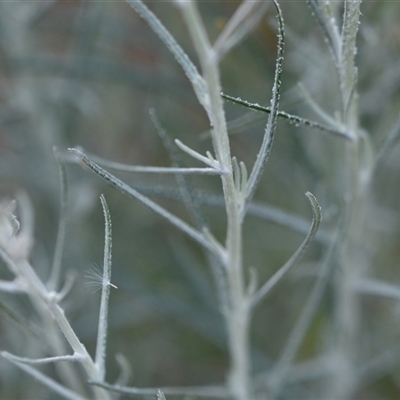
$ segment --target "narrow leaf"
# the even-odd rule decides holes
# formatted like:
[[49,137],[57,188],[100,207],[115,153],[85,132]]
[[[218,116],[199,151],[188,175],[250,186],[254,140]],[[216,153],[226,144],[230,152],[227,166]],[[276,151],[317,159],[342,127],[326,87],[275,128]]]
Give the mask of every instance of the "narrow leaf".
[[[336,128],[336,127],[327,125],[291,114],[287,113],[283,111],[278,111],[277,114],[278,117],[288,120],[288,122],[297,126],[301,125],[304,126],[319,130],[348,139],[350,139],[345,131]],[[234,103],[238,104],[256,111],[259,111],[270,114],[271,112],[271,108],[262,106],[256,103],[251,103],[245,100],[238,98],[233,97],[222,93],[222,97]]]
[[[310,93],[300,81],[297,85],[298,89],[299,89],[300,95],[303,99],[308,105],[311,109],[319,118],[330,126],[333,127],[338,127],[338,122],[330,115],[325,111],[322,108],[314,99]],[[345,134],[349,136],[347,133]]]
[[269,2],[265,1],[259,2],[255,2],[252,0],[244,0],[236,10],[233,16],[229,20],[227,24],[216,40],[214,46],[214,50],[219,60],[236,45],[252,30],[256,27],[264,16],[268,6],[269,6]]
[[70,152],[74,154],[90,169],[99,176],[124,194],[139,201],[156,213],[184,232],[189,236],[214,254],[218,255],[211,243],[204,237],[204,235],[197,230],[193,228],[184,221],[174,215],[156,203],[129,186],[122,181],[111,174],[89,159],[86,155],[75,149],[69,149]]
[[216,173],[221,174],[226,174],[229,172],[228,171],[221,169],[220,163],[211,156],[211,153],[207,152],[207,157],[204,156],[199,153],[183,143],[180,140],[176,139],[175,142],[176,144],[180,149],[188,154],[194,158],[208,165],[216,171]]
[[[195,190],[191,184],[190,177],[186,176],[187,175],[176,174],[175,177],[178,184],[180,193],[187,210],[191,217],[192,221],[199,230],[206,226],[205,220],[200,208],[200,205],[195,196]],[[163,127],[158,119],[153,108],[150,112],[150,117],[157,132],[162,141],[171,161],[172,166],[176,168],[182,168],[183,162],[175,144],[173,140]]]
[[340,54],[340,36],[338,27],[327,2],[325,2],[325,7],[320,4],[322,3],[318,0],[307,0],[307,2],[310,7],[322,30],[334,60],[337,65],[339,64]]
[[298,249],[286,263],[261,287],[251,299],[250,308],[254,308],[270,291],[298,262],[305,252],[315,236],[320,225],[322,218],[321,209],[315,197],[308,191],[306,195],[310,203],[313,213],[313,220],[308,234]]
[[269,375],[269,386],[276,396],[279,396],[280,392],[289,376],[289,370],[293,367],[292,363],[303,341],[305,335],[318,309],[321,304],[321,300],[329,283],[335,267],[335,257],[343,243],[346,226],[348,219],[348,207],[345,207],[344,211],[340,217],[340,220],[329,246],[321,266],[318,270],[318,274],[316,280],[305,305],[284,347],[281,355],[275,365],[273,370]]
[[157,395],[157,400],[166,400],[166,398],[164,394],[161,390],[158,390]]
[[199,101],[207,111],[209,107],[207,89],[202,77],[195,66],[181,47],[170,33],[152,12],[139,0],[127,0],[127,1],[149,25],[160,38],[173,55],[177,61],[181,66],[192,84],[195,92]]
[[93,160],[93,161],[106,168],[114,170],[121,172],[132,173],[144,173],[167,174],[174,174],[185,175],[189,174],[220,175],[220,172],[214,168],[186,168],[175,166],[177,167],[166,167],[150,166],[130,165],[106,160],[98,156],[96,156],[85,151],[85,154]]
[[282,68],[284,45],[284,24],[281,10],[279,5],[276,0],[274,0],[275,8],[276,6],[279,26],[278,41],[278,52],[276,61],[274,81],[273,85],[270,112],[261,147],[250,175],[247,183],[246,200],[248,204],[251,201],[260,179],[269,156],[270,151],[273,143],[276,127],[278,109],[279,105],[281,82]]

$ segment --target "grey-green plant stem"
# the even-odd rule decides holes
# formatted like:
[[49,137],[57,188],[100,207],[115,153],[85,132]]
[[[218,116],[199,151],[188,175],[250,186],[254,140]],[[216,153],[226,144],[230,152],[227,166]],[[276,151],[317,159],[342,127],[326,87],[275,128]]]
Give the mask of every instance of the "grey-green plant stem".
[[221,89],[217,56],[214,52],[208,38],[196,6],[193,1],[179,2],[190,35],[200,61],[204,78],[208,89],[210,106],[208,111],[212,132],[212,140],[215,152],[222,169],[230,172],[221,176],[227,215],[227,226],[226,243],[227,261],[226,266],[228,286],[230,293],[230,306],[225,315],[228,331],[231,363],[228,383],[233,397],[238,400],[247,400],[251,399],[249,348],[249,315],[243,306],[245,302],[245,288],[243,271],[242,248],[242,223],[243,197],[237,192],[232,171],[230,148],[222,99],[220,95]]
[[0,353],[0,355],[12,361],[29,364],[45,364],[52,363],[60,361],[80,362],[83,358],[83,356],[78,354],[61,356],[48,357],[44,358],[35,359],[24,357],[19,357],[5,351],[4,351]]
[[400,300],[400,289],[398,285],[393,284],[375,279],[369,279],[365,278],[355,282],[354,289],[359,293],[365,295],[370,295],[384,297],[395,300]]
[[108,313],[108,309],[110,290],[111,271],[112,261],[112,229],[111,218],[108,206],[103,195],[101,195],[100,198],[103,210],[105,222],[105,240],[104,249],[103,272],[102,290],[99,316],[97,340],[95,360],[95,363],[97,367],[99,379],[103,381],[105,377],[106,344],[107,340]]
[[227,132],[225,115],[222,100],[220,94],[220,87],[221,87],[219,74],[217,57],[208,38],[200,16],[194,1],[178,2],[182,10],[185,21],[194,46],[199,58],[203,74],[203,78],[206,84],[209,100],[209,107],[205,109],[208,115],[213,132],[212,134],[213,146],[222,169],[226,169],[230,174],[231,170],[231,160],[229,140]]
[[[287,113],[283,111],[278,111],[277,116],[288,120],[291,124],[304,126],[320,130],[324,132],[343,137],[347,139],[351,139],[345,131],[336,128],[336,127],[327,125],[291,114]],[[262,106],[256,103],[251,103],[245,100],[235,97],[230,96],[222,93],[223,98],[232,102],[246,107],[252,109],[256,111],[259,111],[270,114],[272,108],[268,107]]]
[[[343,23],[341,35],[341,49],[339,65],[339,73],[342,96],[343,108],[343,115],[345,122],[348,114],[354,112],[350,109],[355,105],[352,98],[356,96],[355,91],[355,87],[357,80],[357,70],[355,64],[355,57],[357,50],[356,43],[356,39],[359,26],[360,8],[361,0],[346,0],[344,3],[344,10]],[[349,115],[350,119],[353,116]],[[356,134],[356,132],[351,133]]]
[[[57,293],[54,291],[49,291],[28,261],[29,252],[25,247],[30,249],[29,242],[32,236],[33,226],[33,212],[28,199],[25,195],[20,194],[19,199],[21,207],[21,229],[14,237],[14,246],[18,243],[18,251],[12,247],[10,249],[0,248],[0,256],[12,273],[19,279],[21,287],[31,298],[32,303],[44,317],[48,316],[57,322],[58,326],[77,356],[82,356],[81,362],[90,379],[98,379],[97,369],[92,359],[84,346],[80,341],[73,330],[66,317],[64,311],[57,302]],[[95,388],[96,396],[106,400],[109,399],[108,393],[101,389]],[[55,336],[53,342],[57,342]]]
[[[129,165],[112,161],[106,160],[98,156],[96,156],[85,151],[85,152],[93,161],[106,168],[114,170],[121,172],[136,173],[145,173],[168,174],[193,174],[216,175],[220,175],[221,171],[213,167],[207,168],[198,168],[190,167],[192,168],[176,167],[161,167],[151,166]],[[204,157],[205,160],[200,160],[208,164],[210,161],[208,158]]]
[[219,60],[220,60],[236,45],[253,29],[257,26],[264,16],[269,5],[268,1],[256,2],[252,0],[244,0],[236,10],[233,16],[229,20],[227,24],[214,43],[213,48]]
[[192,84],[196,95],[200,103],[206,110],[209,107],[207,90],[203,79],[197,70],[196,66],[191,61],[181,47],[170,33],[152,12],[139,0],[127,0],[127,1],[149,25],[159,37],[174,56],[177,61],[181,66]]
[[161,390],[158,390],[157,395],[157,400],[166,400],[166,398],[164,394]]
[[152,210],[167,220],[173,225],[184,232],[190,237],[220,258],[221,258],[221,254],[215,248],[204,236],[204,235],[197,230],[193,228],[184,221],[177,217],[148,198],[132,188],[89,159],[86,155],[75,149],[69,149],[69,151],[75,155],[88,167],[99,176],[123,193],[134,199],[138,200]]
[[[93,379],[93,377],[98,380],[98,369],[85,347],[80,341],[76,335],[64,314],[64,310],[56,303],[48,302],[48,306],[51,313],[57,322],[64,335],[74,351],[79,355],[83,357],[81,362],[87,373],[89,378]],[[96,395],[103,399],[109,399],[108,393],[104,391],[99,391],[101,392],[95,390]]]
[[67,399],[72,400],[87,400],[86,398],[71,390],[61,385],[38,370],[22,362],[17,361],[10,357],[8,353],[2,351],[2,356],[4,357],[32,376],[40,382],[55,392]]
[[60,277],[64,247],[66,232],[68,205],[68,185],[65,167],[59,151],[56,147],[53,147],[54,155],[56,159],[59,171],[61,187],[61,200],[60,202],[61,206],[57,236],[50,277],[47,283],[48,288],[51,290],[55,290],[58,288]]
[[393,126],[387,135],[383,143],[379,149],[376,155],[375,159],[375,163],[373,171],[375,175],[387,158],[390,153],[395,147],[400,137],[400,115],[395,122]]
[[23,290],[20,286],[18,279],[16,279],[12,281],[0,280],[0,291],[12,293],[21,293],[24,291]]
[[[192,220],[197,229],[202,230],[206,225],[203,215],[201,211],[199,202],[195,196],[195,190],[192,186],[190,180],[187,176],[177,173],[175,177],[183,203],[185,204],[186,208],[189,213]],[[183,166],[181,155],[172,139],[161,124],[156,114],[154,109],[150,109],[149,114],[153,124],[158,134],[162,141],[165,148],[168,152],[172,167],[179,168]]]
[[177,396],[200,397],[229,399],[230,397],[229,389],[222,386],[211,386],[179,387],[144,388],[120,386],[118,385],[111,385],[103,382],[91,381],[91,384],[119,393],[134,396],[141,395],[156,396],[160,389],[165,395]]
[[355,65],[356,45],[356,35],[359,27],[360,9],[361,0],[345,0],[344,5],[343,25],[341,35],[341,49],[338,67],[342,105],[342,119],[347,131],[352,135],[354,141],[345,143],[345,168],[346,178],[343,182],[342,190],[349,202],[349,216],[346,227],[345,238],[339,257],[342,270],[335,275],[336,306],[335,313],[337,332],[335,354],[337,367],[333,376],[329,396],[336,398],[348,399],[352,397],[357,384],[356,371],[359,353],[359,341],[360,319],[361,313],[359,296],[354,288],[355,283],[361,279],[368,262],[362,249],[365,239],[363,237],[367,215],[368,198],[370,198],[368,182],[363,175],[363,141],[359,128],[358,96],[356,88],[357,78],[357,70]]
[[204,156],[189,147],[180,141],[181,140],[176,139],[175,142],[176,144],[180,149],[188,154],[194,158],[204,163],[214,169],[217,173],[221,175],[229,173],[229,170],[223,168],[223,167],[219,161],[214,159],[209,151],[208,153],[207,151],[207,157]]
[[397,345],[391,346],[370,360],[357,371],[358,382],[370,384],[375,381],[384,376],[392,371],[394,367],[398,367],[400,359],[400,347],[397,343]]
[[61,288],[57,293],[56,298],[57,302],[61,301],[69,294],[72,289],[75,282],[76,276],[75,274],[71,273],[67,273],[64,284]]
[[[17,271],[18,275],[23,279],[26,292],[31,295],[34,303],[43,310],[47,310],[57,323],[65,337],[77,356],[82,357],[81,362],[88,375],[92,379],[98,379],[97,368],[85,347],[79,340],[65,316],[64,310],[56,303],[56,292],[48,292],[45,286],[40,280],[31,266],[26,260],[22,260],[15,262],[0,248],[2,259],[6,261],[7,265],[12,265],[12,270]],[[102,399],[109,399],[108,393],[101,390],[99,391],[95,389],[97,396],[103,396]]]
[[324,2],[324,6],[321,6],[321,2],[317,0],[307,0],[308,4],[312,10],[322,30],[327,41],[333,58],[337,66],[339,62],[340,57],[341,41],[339,30],[334,17],[330,8],[330,0]]
[[[196,195],[196,191],[192,186],[189,177],[185,175],[176,174],[175,177],[178,184],[181,197],[191,217],[192,221],[197,229],[203,231],[207,225],[201,209],[199,200]],[[228,306],[226,284],[226,279],[224,267],[220,261],[213,255],[209,251],[204,252],[211,270],[217,290],[221,309],[224,309]],[[182,167],[181,155],[178,151],[177,147],[168,133],[162,126],[156,115],[155,109],[149,110],[150,117],[170,157],[171,163],[173,167]],[[221,196],[221,203],[224,204],[224,200]],[[203,296],[207,296],[204,292]]]
[[304,100],[310,107],[312,111],[330,126],[335,127],[345,134],[346,138],[350,140],[355,140],[345,129],[342,123],[341,123],[331,116],[324,110],[322,108],[312,96],[303,84],[300,81],[297,85],[299,92],[301,96]]
[[[14,247],[18,242],[17,249],[11,249],[10,254],[6,253],[9,248],[0,249],[0,256],[9,269],[16,277],[13,282],[18,285],[19,292],[27,292],[30,297],[32,304],[40,315],[44,324],[50,328],[45,331],[46,340],[52,349],[53,354],[63,354],[66,352],[65,345],[65,341],[60,332],[55,325],[55,320],[50,314],[48,309],[43,303],[43,298],[47,295],[52,297],[52,301],[58,302],[61,294],[47,288],[45,284],[41,281],[30,264],[26,261],[31,247],[31,238],[33,234],[34,224],[33,210],[29,199],[24,192],[20,192],[17,196],[21,211],[21,225],[17,220],[13,220],[21,229],[14,232]],[[80,380],[73,368],[69,364],[64,363],[55,365],[62,377],[63,381],[83,394],[83,388]]]
[[[116,361],[118,364],[120,371],[118,377],[115,384],[123,386],[127,384],[132,374],[132,369],[130,364],[126,357],[121,353],[117,353],[115,356]],[[116,400],[118,400],[120,396],[117,396]]]

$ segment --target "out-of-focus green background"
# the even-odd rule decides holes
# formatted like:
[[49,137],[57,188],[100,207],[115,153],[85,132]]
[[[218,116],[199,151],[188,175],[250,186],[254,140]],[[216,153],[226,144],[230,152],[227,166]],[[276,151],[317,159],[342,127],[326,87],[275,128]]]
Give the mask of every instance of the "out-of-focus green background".
[[[46,279],[52,259],[59,216],[60,186],[53,145],[66,155],[66,149],[78,145],[93,154],[121,163],[167,166],[171,163],[147,112],[153,107],[166,132],[203,153],[212,147],[205,133],[209,128],[207,119],[179,65],[143,20],[124,1],[59,1],[37,2],[0,2],[0,197],[11,198],[21,189],[29,195],[35,208],[35,246],[31,261],[42,278]],[[196,385],[221,382],[226,378],[228,363],[225,333],[211,274],[199,248],[172,227],[139,204],[108,187],[97,176],[75,164],[68,164],[69,200],[68,231],[62,271],[73,271],[79,276],[71,295],[62,303],[79,337],[92,352],[96,336],[99,295],[88,292],[84,282],[85,271],[102,263],[104,227],[99,197],[103,192],[109,204],[113,223],[113,281],[119,288],[111,292],[107,381],[112,382],[119,375],[114,355],[121,352],[132,364],[131,384],[139,386]],[[311,220],[311,212],[304,194],[308,190],[316,195],[324,211],[323,231],[331,229],[337,221],[342,173],[337,167],[343,143],[337,138],[279,121],[273,150],[255,200]],[[400,2],[364,1],[358,41],[359,93],[361,124],[370,135],[376,149],[400,113]],[[286,27],[286,44],[280,109],[313,119],[318,119],[300,95],[296,83],[301,82],[321,107],[333,116],[340,108],[337,74],[325,41],[305,1],[281,1]],[[317,240],[299,265],[260,306],[254,316],[252,337],[255,374],[265,369],[277,358],[310,290],[325,247]],[[223,92],[265,105],[269,105],[277,44],[275,14],[272,6],[260,25],[221,62]],[[399,257],[399,150],[395,148],[380,172],[374,200],[380,206],[379,213],[371,216],[371,228],[376,235],[371,275],[393,282],[400,282]],[[261,218],[249,216],[245,224],[245,265],[256,267],[261,283],[289,258],[305,236]],[[20,355],[46,356],[46,343],[40,342],[41,322],[25,297],[0,293],[0,349]],[[360,340],[367,342],[372,357],[400,340],[399,305],[395,301],[365,298],[365,329]],[[5,360],[0,360],[0,399],[53,399],[57,397]],[[250,169],[260,143],[267,117],[254,116],[253,122],[238,130],[232,141],[232,153]],[[329,289],[299,355],[299,361],[318,355],[328,337],[332,307]],[[373,379],[359,391],[359,399],[395,399],[400,397],[400,374],[394,368]],[[197,60],[177,8],[167,1],[147,3],[175,36],[196,64]],[[241,2],[233,1],[200,1],[199,6],[213,41]],[[177,188],[174,177],[119,174],[126,182],[141,187],[147,194],[151,188]],[[204,215],[216,236],[224,241],[224,209],[204,207]],[[205,192],[220,194],[219,177],[194,178],[191,184]],[[156,191],[156,200],[173,212],[189,220],[181,203],[167,199],[169,191]],[[233,121],[249,112],[236,105],[226,104],[227,119]],[[297,391],[308,396],[314,383],[305,383]],[[4,266],[0,267],[0,279],[10,278]],[[198,166],[194,161],[183,155],[186,165]],[[56,378],[50,365],[42,370]]]

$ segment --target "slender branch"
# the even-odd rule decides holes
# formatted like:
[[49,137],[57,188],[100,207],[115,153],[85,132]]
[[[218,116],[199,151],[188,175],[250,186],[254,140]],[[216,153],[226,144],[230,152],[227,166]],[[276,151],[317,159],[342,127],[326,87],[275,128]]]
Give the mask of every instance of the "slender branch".
[[[357,69],[355,65],[355,56],[357,51],[356,42],[356,38],[359,26],[360,8],[361,0],[344,0],[344,9],[343,24],[341,36],[341,50],[339,68],[340,81],[344,111],[343,114],[345,122],[349,118],[353,118],[351,108],[353,105],[353,101],[355,94],[355,88],[357,81]],[[354,131],[352,135],[356,135]]]
[[22,357],[16,356],[3,350],[0,355],[6,358],[11,361],[29,364],[44,364],[53,363],[61,361],[65,361],[80,362],[85,358],[79,354],[59,356],[50,357],[34,359],[32,358]]
[[188,154],[194,158],[210,166],[215,172],[215,174],[218,174],[223,175],[229,173],[229,171],[220,167],[220,162],[214,159],[208,151],[207,156],[207,157],[204,156],[189,147],[180,141],[181,140],[176,139],[175,142],[176,144],[180,149]]
[[106,383],[94,381],[90,381],[89,383],[118,393],[129,395],[145,395],[156,396],[160,389],[165,395],[180,396],[187,396],[219,398],[230,398],[230,394],[227,388],[221,386],[175,387],[149,388],[125,387],[127,386],[111,385]]
[[9,353],[2,352],[2,356],[4,357],[23,370],[40,382],[56,393],[57,393],[67,399],[72,400],[87,400],[86,398],[81,396],[75,392],[61,385],[54,380],[48,377],[36,369],[22,362],[17,361],[13,359]]
[[400,137],[400,116],[399,116],[392,128],[386,136],[385,140],[379,149],[376,155],[375,159],[374,172],[375,174],[381,167],[391,152],[395,147]]
[[257,26],[264,16],[269,4],[267,1],[255,2],[252,0],[244,0],[236,10],[233,16],[229,20],[227,24],[216,40],[213,47],[215,53],[218,60],[220,60],[252,30]]
[[[288,122],[297,126],[301,125],[312,128],[321,130],[321,131],[342,137],[346,139],[351,139],[348,134],[344,131],[336,128],[332,126],[330,126],[314,121],[281,111],[277,111],[277,116],[282,118],[288,120]],[[262,106],[256,103],[251,103],[247,101],[240,98],[230,96],[222,93],[222,97],[232,102],[246,107],[254,110],[259,111],[270,114],[272,109],[269,107]]]
[[[98,156],[96,156],[85,151],[86,155],[95,162],[104,167],[110,169],[122,172],[135,173],[145,173],[168,174],[180,174],[184,175],[191,174],[218,175],[222,174],[220,170],[215,168],[215,164],[213,164],[211,168],[195,168],[173,167],[142,166],[136,165],[130,165],[106,160]],[[210,160],[204,156],[200,156],[205,158],[200,159],[200,161],[204,162],[210,166]],[[196,156],[193,158],[199,159],[199,153],[196,152]],[[186,148],[188,147],[183,145],[184,147]],[[84,150],[80,149],[82,151]]]
[[68,207],[68,185],[65,167],[58,149],[54,146],[53,150],[57,163],[59,171],[61,187],[61,208],[56,242],[50,278],[47,285],[51,291],[57,289],[59,283],[62,261],[66,231]]
[[372,295],[384,297],[389,298],[396,300],[400,300],[400,286],[386,282],[373,279],[362,279],[354,284],[354,288],[358,293],[368,295]]
[[325,7],[321,6],[321,2],[317,0],[307,0],[308,5],[309,5],[321,28],[328,43],[331,53],[336,64],[338,65],[339,63],[341,48],[340,35],[339,30],[334,17],[328,5],[328,2],[324,2]]
[[100,198],[102,204],[105,222],[105,238],[104,251],[103,272],[102,291],[99,316],[95,363],[98,369],[98,373],[99,379],[104,380],[105,376],[106,343],[107,339],[108,308],[111,280],[112,251],[112,229],[111,218],[107,203],[103,195]]
[[148,198],[126,184],[111,174],[89,159],[86,155],[75,149],[69,149],[69,151],[75,155],[90,169],[107,182],[123,193],[134,199],[138,200],[159,215],[184,232],[190,237],[210,251],[218,256],[218,252],[215,252],[215,250],[211,243],[206,239],[202,233],[193,228],[184,221],[177,217]]
[[152,12],[139,0],[127,0],[127,3],[131,5],[138,13],[149,25],[153,30],[157,34],[174,56],[185,72],[192,84],[196,95],[200,103],[207,110],[209,110],[209,102],[207,90],[204,80],[197,70],[197,69],[183,50],[170,33]]

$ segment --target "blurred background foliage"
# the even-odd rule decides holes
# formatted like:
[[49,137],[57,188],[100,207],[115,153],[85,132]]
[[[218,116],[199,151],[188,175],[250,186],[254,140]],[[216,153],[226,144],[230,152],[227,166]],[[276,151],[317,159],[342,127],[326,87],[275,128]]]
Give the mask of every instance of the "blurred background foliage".
[[[181,69],[158,38],[124,1],[56,1],[36,2],[14,1],[0,3],[0,191],[2,198],[10,198],[23,188],[34,204],[36,224],[33,263],[44,280],[49,274],[60,210],[60,184],[52,147],[57,146],[64,155],[67,148],[78,145],[93,154],[122,163],[167,166],[171,162],[148,115],[153,107],[166,132],[201,152],[209,150],[207,119]],[[83,281],[86,270],[102,263],[104,227],[99,195],[104,192],[110,207],[113,224],[113,282],[119,287],[111,293],[107,381],[114,381],[119,372],[113,355],[121,353],[131,362],[132,376],[130,383],[138,386],[193,385],[222,382],[226,377],[228,361],[225,332],[210,272],[198,247],[148,210],[105,185],[98,177],[74,164],[67,165],[69,188],[69,219],[63,269],[79,276],[72,294],[62,303],[78,335],[91,351],[95,348],[99,295],[88,292]],[[337,138],[279,121],[272,154],[255,200],[311,221],[311,213],[304,194],[308,190],[315,194],[324,210],[323,230],[334,228],[342,199],[338,189],[343,171],[337,168],[343,143]],[[358,43],[360,110],[362,126],[370,135],[376,149],[399,115],[400,105],[400,2],[364,1]],[[329,51],[305,1],[281,1],[287,34],[284,65],[281,109],[307,118],[318,119],[300,94],[296,83],[302,83],[321,107],[333,116],[340,107],[337,75]],[[252,334],[255,374],[275,361],[307,297],[326,247],[317,239],[300,264],[261,305],[255,315]],[[221,62],[223,92],[265,105],[269,105],[277,44],[273,7],[260,25]],[[370,275],[400,283],[399,248],[399,149],[394,149],[378,176],[375,194],[379,212],[371,217],[371,227],[379,233],[372,249],[374,269]],[[249,216],[245,224],[245,265],[256,267],[262,282],[289,258],[305,236],[265,219]],[[26,298],[0,293],[0,347],[22,356],[46,356],[46,345],[40,341],[40,323]],[[368,342],[371,356],[396,343],[400,339],[399,305],[392,300],[365,299],[366,334],[359,340]],[[1,399],[57,398],[6,360],[0,360],[0,395]],[[170,210],[188,220],[181,203],[170,199],[178,192],[174,178],[121,173],[123,180],[151,194]],[[249,167],[254,161],[267,117],[250,112],[250,122],[236,129],[232,141],[233,153]],[[316,357],[328,338],[332,305],[328,291],[301,350],[299,361]],[[212,40],[217,36],[240,2],[234,1],[199,1],[199,6]],[[371,380],[359,393],[359,399],[400,398],[400,371],[394,368]],[[169,2],[147,2],[196,63],[197,61],[177,9]],[[222,207],[203,207],[205,217],[216,236],[223,240],[225,219]],[[194,178],[191,185],[208,193],[221,194],[218,177]],[[226,114],[230,122],[249,114],[248,110],[226,103]],[[306,383],[296,386],[299,395],[312,389]],[[57,376],[50,366],[45,367],[46,374]],[[7,272],[1,267],[0,276],[6,280]],[[182,156],[188,165],[193,165],[189,158]]]

